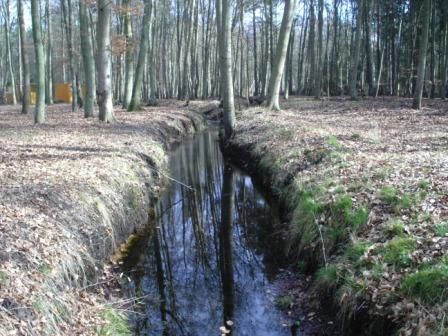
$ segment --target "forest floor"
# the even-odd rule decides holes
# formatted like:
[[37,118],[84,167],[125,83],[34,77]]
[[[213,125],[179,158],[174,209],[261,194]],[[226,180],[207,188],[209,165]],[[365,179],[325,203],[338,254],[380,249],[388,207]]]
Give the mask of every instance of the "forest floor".
[[256,171],[287,209],[289,223],[285,236],[298,273],[314,274],[314,287],[308,296],[295,297],[298,305],[318,296],[326,306],[332,300],[341,321],[353,328],[364,328],[367,322],[374,334],[388,334],[397,327],[405,335],[447,334],[448,323],[448,101],[424,100],[422,111],[411,110],[411,99],[393,98],[365,99],[354,102],[344,98],[317,100],[293,97],[281,102],[282,112],[268,111],[260,107],[245,110],[238,116],[235,135],[227,144],[227,149],[237,155],[246,155],[249,170]]
[[95,119],[84,119],[81,112],[71,113],[69,105],[54,105],[47,108],[47,122],[42,125],[33,125],[32,115],[22,115],[18,106],[1,106],[0,112],[0,335],[46,335],[110,334],[109,328],[121,329],[122,334],[127,334],[127,326],[121,314],[132,300],[122,299],[109,284],[114,281],[113,272],[103,266],[120,243],[130,235],[146,224],[150,200],[157,195],[166,166],[166,150],[170,142],[177,140],[183,135],[193,133],[204,126],[203,118],[197,112],[209,103],[191,102],[187,109],[179,102],[163,102],[161,106],[130,113],[116,109],[117,123],[105,124]]

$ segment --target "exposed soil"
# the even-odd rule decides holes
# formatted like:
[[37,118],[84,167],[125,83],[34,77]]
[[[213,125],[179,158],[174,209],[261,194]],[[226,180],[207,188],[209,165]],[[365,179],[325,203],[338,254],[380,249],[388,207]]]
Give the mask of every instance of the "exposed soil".
[[116,318],[126,302],[113,293],[119,290],[115,286],[101,287],[112,279],[111,272],[102,267],[117,246],[146,223],[149,203],[157,194],[166,169],[166,150],[169,144],[184,135],[193,133],[204,126],[202,116],[194,111],[200,111],[210,103],[190,102],[187,109],[182,102],[163,102],[161,106],[130,113],[116,109],[117,123],[105,125],[96,119],[84,119],[80,113],[71,113],[68,105],[55,105],[47,108],[47,123],[37,126],[33,124],[32,115],[21,115],[19,107],[1,106],[0,112],[0,335],[91,334],[107,330],[108,324]]
[[[391,334],[397,329],[404,335],[445,334],[447,326],[448,309],[445,297],[448,292],[447,270],[448,226],[448,113],[448,101],[425,100],[421,111],[412,110],[410,99],[386,98],[351,101],[345,98],[316,100],[294,97],[281,103],[283,110],[278,112],[255,108],[244,110],[238,118],[235,135],[226,145],[228,151],[243,155],[248,166],[264,179],[265,184],[275,193],[287,211],[290,224],[284,230],[289,243],[286,247],[294,261],[294,271],[313,274],[314,285],[306,298],[300,300],[320,302],[326,308],[333,307],[341,325],[356,334]],[[429,273],[430,285],[437,290],[426,288]]]

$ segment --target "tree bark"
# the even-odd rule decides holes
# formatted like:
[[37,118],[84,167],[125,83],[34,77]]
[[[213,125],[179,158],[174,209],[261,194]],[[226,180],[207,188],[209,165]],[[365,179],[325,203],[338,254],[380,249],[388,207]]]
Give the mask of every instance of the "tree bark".
[[320,99],[321,93],[322,71],[322,66],[323,40],[323,0],[318,0],[318,40],[316,70],[315,77],[314,91],[314,95],[315,99]]
[[50,0],[46,0],[45,10],[47,29],[47,44],[46,67],[46,104],[53,104],[53,73],[52,68],[53,70],[52,62],[53,58],[52,57],[52,36],[51,17],[51,13]]
[[94,80],[95,66],[94,61],[92,44],[90,28],[88,17],[86,0],[79,0],[79,16],[80,26],[81,46],[82,56],[84,68],[84,74],[86,85],[86,92],[84,102],[84,118],[93,117],[94,103],[95,89],[94,84]]
[[421,109],[421,104],[424,82],[426,66],[426,60],[428,40],[429,23],[430,19],[431,8],[431,4],[430,0],[423,0],[423,11],[421,15],[421,22],[422,28],[420,40],[419,53],[417,73],[417,79],[416,83],[414,96],[412,108],[416,109]]
[[130,0],[124,0],[123,3],[126,7],[126,11],[124,21],[124,30],[126,41],[125,66],[125,84],[124,91],[123,108],[127,109],[130,103],[132,95],[132,89],[134,78],[133,53],[133,41],[132,24],[132,20],[130,10]]
[[233,87],[232,71],[231,30],[231,13],[232,9],[231,4],[231,0],[217,0],[216,10],[217,12],[217,25],[220,60],[220,70],[221,94],[223,101],[224,111],[223,116],[224,122],[225,138],[229,138],[233,135],[235,120],[234,98]]
[[11,45],[10,30],[10,21],[9,0],[7,0],[4,4],[4,13],[6,45],[6,49],[8,62],[8,70],[10,79],[10,83],[12,88],[12,95],[13,105],[17,104],[16,91],[15,79],[13,70],[12,57]]
[[152,19],[152,0],[144,0],[144,15],[142,25],[140,48],[138,58],[133,87],[131,101],[128,108],[128,111],[134,111],[140,109],[141,99],[141,94],[145,61],[147,55],[149,38],[149,31]]
[[31,9],[32,25],[34,45],[36,62],[37,76],[37,93],[35,109],[35,115],[34,119],[35,123],[40,124],[45,122],[45,67],[44,50],[42,40],[41,18],[40,11],[40,0],[31,0]]
[[360,54],[361,38],[362,24],[363,0],[357,0],[358,8],[357,17],[355,38],[353,50],[353,54],[349,78],[349,94],[352,100],[357,98],[357,79]]
[[20,33],[21,57],[23,76],[22,104],[22,109],[20,113],[27,114],[29,110],[30,100],[30,70],[28,61],[28,57],[26,49],[26,33],[24,15],[23,0],[18,0],[18,17]]
[[111,47],[111,30],[110,26],[111,22],[111,10],[112,4],[110,0],[98,0],[97,3],[98,16],[97,25],[97,67],[98,71],[97,86],[97,99],[99,107],[99,120],[106,122],[113,122],[114,118],[112,98],[112,73],[111,60],[112,62]]
[[271,74],[268,90],[268,108],[271,109],[280,110],[279,101],[279,95],[281,80],[284,68],[285,61],[288,43],[292,22],[294,10],[295,0],[286,0],[285,5],[280,31],[279,37],[276,50],[276,54],[273,68]]

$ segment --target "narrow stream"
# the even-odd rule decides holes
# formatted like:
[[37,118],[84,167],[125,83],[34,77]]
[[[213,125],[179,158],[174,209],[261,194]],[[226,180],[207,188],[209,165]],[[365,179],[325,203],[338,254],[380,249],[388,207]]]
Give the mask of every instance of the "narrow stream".
[[173,182],[164,190],[156,207],[155,226],[147,236],[139,239],[130,250],[123,262],[130,275],[129,295],[144,297],[145,306],[141,314],[135,314],[133,322],[137,335],[221,335],[220,328],[228,319],[233,322],[233,335],[291,335],[287,318],[277,307],[275,301],[276,291],[273,282],[282,258],[282,250],[273,231],[278,222],[276,208],[271,206],[257,189],[250,177],[224,160],[219,148],[217,132],[213,128],[185,141],[172,151],[170,158],[170,176],[183,184]]

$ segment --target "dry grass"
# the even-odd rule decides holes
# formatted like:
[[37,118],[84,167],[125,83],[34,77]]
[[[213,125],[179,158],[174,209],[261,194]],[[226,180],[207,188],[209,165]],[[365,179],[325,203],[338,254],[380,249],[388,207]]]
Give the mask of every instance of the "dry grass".
[[[253,167],[259,171],[291,211],[291,224],[287,234],[293,254],[311,263],[318,261],[322,265],[322,242],[325,246],[329,263],[337,266],[336,278],[329,279],[332,285],[337,284],[336,301],[344,310],[340,315],[348,317],[361,311],[372,316],[380,316],[398,323],[402,331],[424,334],[446,333],[448,310],[446,303],[429,303],[414,297],[408,297],[401,288],[404,279],[422,267],[442,268],[448,247],[448,141],[448,101],[425,100],[422,111],[411,110],[411,100],[392,98],[368,99],[357,101],[338,99],[316,101],[312,99],[295,97],[282,104],[282,112],[269,112],[259,108],[248,109],[242,112],[237,124],[236,134],[230,145],[248,152],[253,160]],[[363,220],[362,208],[368,209],[368,216]],[[316,227],[322,230],[323,238],[319,237]]]
[[[157,193],[161,181],[159,171],[165,169],[167,144],[185,134],[192,133],[202,126],[202,119],[198,114],[187,110],[180,103],[166,102],[161,106],[130,113],[116,110],[117,124],[104,124],[95,119],[85,120],[80,113],[72,114],[67,105],[55,105],[47,108],[47,123],[39,126],[33,125],[32,116],[21,115],[18,107],[2,106],[0,110],[0,335],[93,334],[104,324],[104,299],[99,294],[82,288],[92,282],[105,280],[102,266],[115,248],[130,234],[145,224],[149,202]],[[201,109],[205,103],[190,102],[189,110]]]

